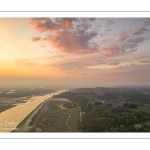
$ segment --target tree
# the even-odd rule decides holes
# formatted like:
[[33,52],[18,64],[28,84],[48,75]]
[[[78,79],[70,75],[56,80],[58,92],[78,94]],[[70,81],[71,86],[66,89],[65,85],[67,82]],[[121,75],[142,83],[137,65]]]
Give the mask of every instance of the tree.
[[139,124],[137,124],[134,126],[136,131],[138,131],[143,127]]
[[126,132],[127,131],[125,126],[124,125],[120,125],[119,128],[119,132]]
[[142,118],[143,116],[143,112],[141,110],[137,110],[133,112],[135,116],[136,115],[138,118]]
[[115,128],[113,127],[111,127],[110,130],[110,132],[115,132]]
[[138,123],[138,119],[137,116],[134,116],[134,117],[133,121],[134,119],[134,123]]
[[125,121],[125,125],[129,125],[130,123],[130,119],[126,119]]
[[150,118],[146,115],[144,115],[143,118],[144,121],[148,120]]

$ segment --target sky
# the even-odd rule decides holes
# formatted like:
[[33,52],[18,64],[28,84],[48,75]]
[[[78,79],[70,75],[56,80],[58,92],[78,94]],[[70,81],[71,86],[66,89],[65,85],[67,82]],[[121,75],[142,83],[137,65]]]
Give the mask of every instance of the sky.
[[64,18],[0,18],[0,78],[1,84],[47,84],[63,86],[120,86],[136,85],[141,86],[146,85],[150,85],[150,28],[150,18]]

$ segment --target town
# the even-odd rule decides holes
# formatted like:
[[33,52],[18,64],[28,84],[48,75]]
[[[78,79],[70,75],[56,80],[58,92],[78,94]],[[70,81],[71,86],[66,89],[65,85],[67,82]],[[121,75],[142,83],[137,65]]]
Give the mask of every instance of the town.
[[78,127],[79,131],[88,132],[115,132],[130,131],[128,132],[150,131],[150,96],[150,88],[111,88],[97,87],[95,88],[86,88],[70,89],[70,90],[54,96],[55,97],[66,98],[70,100],[79,104],[81,108],[82,114],[82,120],[79,124],[78,122]]

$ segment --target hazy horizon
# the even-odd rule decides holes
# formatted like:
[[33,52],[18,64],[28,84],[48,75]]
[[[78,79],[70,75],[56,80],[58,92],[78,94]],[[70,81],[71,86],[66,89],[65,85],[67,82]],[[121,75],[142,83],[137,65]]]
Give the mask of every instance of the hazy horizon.
[[82,87],[94,87],[129,86],[150,86],[150,52],[149,48],[150,38],[150,18],[0,18],[0,71],[1,69],[0,78],[1,86],[13,85],[42,86],[49,86]]

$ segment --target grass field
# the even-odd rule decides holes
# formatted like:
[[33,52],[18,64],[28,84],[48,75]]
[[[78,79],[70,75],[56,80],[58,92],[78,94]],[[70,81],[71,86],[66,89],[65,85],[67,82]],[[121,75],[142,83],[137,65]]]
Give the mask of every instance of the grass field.
[[77,132],[77,126],[78,114],[80,110],[80,108],[74,103],[66,99],[62,98],[51,98],[47,103],[43,105],[42,110],[39,110],[37,114],[34,116],[31,124],[33,124],[36,126],[31,130],[34,131],[38,128],[42,129],[42,132]]

